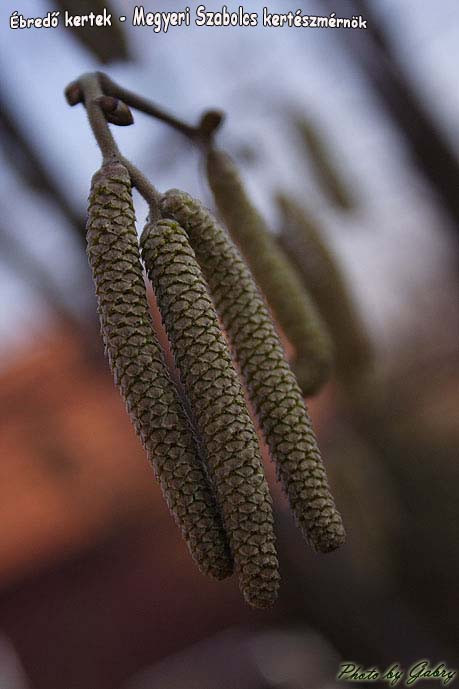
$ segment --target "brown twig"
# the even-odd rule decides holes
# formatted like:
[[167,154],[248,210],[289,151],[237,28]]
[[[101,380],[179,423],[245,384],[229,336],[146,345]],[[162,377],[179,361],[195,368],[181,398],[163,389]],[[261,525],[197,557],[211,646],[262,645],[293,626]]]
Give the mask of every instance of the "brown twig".
[[104,163],[117,160],[123,163],[128,169],[132,184],[144,198],[150,206],[152,213],[156,209],[160,194],[141,172],[141,171],[122,155],[110,130],[105,112],[100,103],[100,99],[107,95],[113,95],[104,92],[101,82],[101,73],[85,73],[77,81],[70,83],[65,92],[69,105],[74,105],[83,100],[91,128],[101,151]]
[[189,125],[182,120],[167,112],[153,102],[137,94],[122,87],[115,82],[103,72],[97,72],[99,82],[103,90],[105,95],[116,97],[131,107],[151,116],[165,123],[182,134],[195,143],[206,143],[223,121],[224,116],[222,112],[213,110],[209,110],[204,112],[197,126]]

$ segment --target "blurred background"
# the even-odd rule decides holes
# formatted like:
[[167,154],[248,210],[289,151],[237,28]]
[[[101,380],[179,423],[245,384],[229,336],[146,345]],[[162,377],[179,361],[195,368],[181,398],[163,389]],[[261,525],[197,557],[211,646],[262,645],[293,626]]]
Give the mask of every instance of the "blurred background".
[[[431,3],[388,0],[305,1],[290,7],[272,0],[270,11],[302,8],[305,14],[364,15],[368,30],[171,27],[167,34],[129,25],[135,3],[130,0],[31,3],[20,0],[0,8],[0,249],[0,689],[332,689],[342,660],[382,669],[397,660],[404,669],[422,657],[459,667],[458,445],[459,371],[458,229],[459,225],[459,5],[453,0]],[[266,467],[273,492],[282,580],[279,602],[271,612],[255,612],[243,603],[234,580],[210,583],[196,570],[167,511],[103,357],[84,243],[85,212],[90,180],[101,162],[81,105],[70,109],[62,96],[66,83],[93,69],[103,69],[119,83],[146,96],[192,123],[210,106],[228,114],[217,140],[237,161],[248,189],[319,304],[339,352],[335,375],[318,396],[308,402],[336,498],[347,527],[348,541],[340,552],[325,556],[313,553],[301,539],[267,461]],[[212,204],[198,152],[181,135],[136,112],[134,127],[112,128],[122,151],[162,190],[178,186]],[[81,13],[104,8],[129,18],[110,29],[9,29],[9,15],[14,11],[40,17],[55,9]],[[144,4],[147,11],[184,9],[173,1]],[[137,221],[142,228],[147,208],[136,195]],[[295,206],[295,224],[279,195]],[[221,10],[221,4],[208,0],[207,10]],[[324,254],[331,269],[319,274]]]

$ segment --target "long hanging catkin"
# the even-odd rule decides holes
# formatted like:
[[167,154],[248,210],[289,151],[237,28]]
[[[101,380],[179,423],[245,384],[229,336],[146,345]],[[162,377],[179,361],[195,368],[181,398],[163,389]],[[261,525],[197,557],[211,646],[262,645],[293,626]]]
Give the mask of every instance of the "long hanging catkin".
[[267,228],[265,222],[248,197],[235,165],[229,156],[223,151],[211,148],[207,153],[206,165],[208,182],[213,193],[218,211],[231,235],[247,261],[255,279],[273,312],[275,318],[295,350],[295,368],[301,375],[300,386],[306,396],[317,392],[330,375],[333,359],[333,346],[326,327],[313,301],[306,290],[295,267],[278,247],[274,238]]
[[343,274],[333,253],[313,219],[307,215],[304,209],[286,194],[277,194],[277,201],[282,217],[282,225],[279,240],[280,245],[296,266],[319,309],[335,342],[336,360],[336,371],[339,379],[348,384],[356,383],[364,373],[368,371],[372,357],[372,348],[367,334],[355,307]]
[[341,518],[335,507],[310,421],[301,392],[286,360],[273,323],[247,266],[226,233],[199,201],[178,190],[171,190],[163,196],[160,206],[163,217],[172,217],[185,229],[207,282],[217,311],[227,332],[261,426],[290,502],[295,517],[304,534],[315,549],[325,552],[333,550],[345,541],[345,533]]
[[164,363],[161,349],[154,333],[147,300],[136,231],[130,180],[127,169],[117,161],[103,165],[93,178],[89,202],[89,214],[87,228],[87,250],[95,284],[103,336],[111,367],[136,430],[142,441],[160,484],[169,508],[181,530],[193,557],[202,571],[218,579],[228,576],[233,569],[226,538],[202,462],[198,456],[192,432]]
[[241,590],[249,603],[257,607],[268,607],[276,598],[279,582],[278,564],[275,550],[271,498],[263,472],[257,436],[248,412],[240,382],[200,269],[185,232],[175,220],[164,219],[146,224],[140,241],[142,256],[157,299],[158,305],[185,391],[191,405],[194,422],[201,438],[207,463],[240,581]]

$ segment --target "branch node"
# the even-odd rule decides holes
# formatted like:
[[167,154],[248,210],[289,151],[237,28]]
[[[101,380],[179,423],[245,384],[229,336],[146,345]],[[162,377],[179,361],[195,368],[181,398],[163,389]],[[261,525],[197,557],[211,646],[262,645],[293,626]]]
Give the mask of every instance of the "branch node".
[[203,113],[196,129],[198,139],[206,145],[211,146],[215,132],[219,129],[225,118],[225,114],[221,111],[215,110],[208,110]]
[[74,106],[79,103],[83,102],[84,98],[83,96],[83,92],[78,81],[74,81],[69,84],[64,91],[65,98],[70,106]]

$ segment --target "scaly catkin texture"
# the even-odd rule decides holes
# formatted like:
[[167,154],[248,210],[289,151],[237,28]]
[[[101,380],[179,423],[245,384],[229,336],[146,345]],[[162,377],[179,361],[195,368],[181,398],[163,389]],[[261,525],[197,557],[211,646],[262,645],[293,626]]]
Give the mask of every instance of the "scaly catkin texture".
[[248,412],[240,382],[233,363],[203,276],[185,232],[175,220],[164,219],[146,224],[140,240],[142,257],[153,285],[162,319],[169,338],[181,379],[192,408],[194,421],[202,441],[204,452],[239,577],[241,589],[247,601],[257,607],[267,607],[275,601],[279,582],[278,565],[274,541],[271,499],[263,471],[257,436]]
[[154,333],[147,300],[137,238],[129,175],[125,167],[116,161],[104,165],[93,177],[89,203],[89,214],[87,226],[87,251],[95,284],[103,336],[112,371],[136,430],[142,441],[160,484],[169,508],[181,530],[193,557],[203,572],[220,579],[231,574],[232,564],[226,538],[205,471],[196,449],[192,432],[164,363],[162,351]]
[[229,156],[221,150],[210,149],[207,154],[207,178],[215,199],[218,210],[232,237],[246,259],[256,281],[273,312],[275,318],[295,350],[295,368],[301,375],[300,386],[306,396],[317,392],[330,375],[333,359],[333,345],[325,325],[313,301],[304,286],[296,268],[278,247],[274,238],[267,228],[263,219],[249,199],[235,165]]
[[355,307],[344,277],[336,259],[321,233],[320,229],[306,213],[304,209],[286,194],[278,194],[277,200],[282,216],[282,229],[279,239],[280,246],[297,266],[304,282],[321,312],[335,343],[336,359],[336,371],[339,379],[348,384],[356,382],[368,371],[372,358],[372,348],[363,324]]
[[330,492],[325,471],[301,392],[286,360],[272,320],[247,266],[227,234],[200,202],[177,190],[171,190],[165,194],[161,202],[161,211],[164,217],[173,217],[186,231],[208,284],[217,311],[227,332],[261,426],[290,502],[291,508],[302,531],[314,548],[323,552],[332,551],[345,541],[344,527]]

